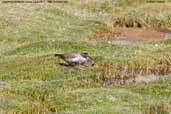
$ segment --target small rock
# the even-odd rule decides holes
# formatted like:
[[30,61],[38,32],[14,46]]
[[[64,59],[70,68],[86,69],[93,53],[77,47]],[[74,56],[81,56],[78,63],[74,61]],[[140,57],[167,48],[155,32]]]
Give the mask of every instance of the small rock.
[[108,44],[111,44],[113,42],[109,41],[108,40]]
[[158,47],[160,45],[156,44],[155,43],[155,47]]
[[115,101],[117,99],[111,95],[109,95],[105,97],[110,101]]

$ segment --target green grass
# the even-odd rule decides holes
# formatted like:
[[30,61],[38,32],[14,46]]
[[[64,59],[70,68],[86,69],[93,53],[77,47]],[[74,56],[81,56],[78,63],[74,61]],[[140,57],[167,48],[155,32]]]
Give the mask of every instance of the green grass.
[[[87,4],[82,4],[78,1],[72,1],[67,4],[59,5],[61,4],[0,4],[0,113],[34,113],[63,114],[169,114],[171,111],[171,99],[170,95],[171,81],[170,75],[171,69],[171,39],[153,41],[139,42],[133,42],[126,45],[115,44],[105,41],[97,41],[92,38],[97,30],[108,28],[111,21],[112,20],[107,18],[108,16],[112,17],[117,15],[111,13],[123,14],[131,7],[138,4],[144,7],[144,1],[138,1],[137,3],[127,2],[123,0],[111,5],[109,0],[106,0],[98,3],[97,8],[94,1],[88,1]],[[58,63],[63,63],[63,61],[53,56],[53,54],[73,50],[87,50],[94,60],[89,60],[90,65],[94,63],[96,65],[88,67],[84,66],[68,67],[62,66]],[[115,77],[132,77],[140,75],[150,75],[148,74],[162,75],[159,79],[153,82],[147,83],[124,83],[115,81],[109,85],[103,78],[111,79]],[[108,14],[104,16],[99,15],[99,11]],[[80,10],[81,11],[80,15],[74,13]],[[113,7],[114,4],[118,7]]]

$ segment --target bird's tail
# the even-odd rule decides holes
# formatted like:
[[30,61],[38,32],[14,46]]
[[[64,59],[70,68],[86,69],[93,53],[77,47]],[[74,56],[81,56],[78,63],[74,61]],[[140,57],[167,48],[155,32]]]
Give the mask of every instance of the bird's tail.
[[54,54],[54,56],[58,57],[63,58],[63,54]]

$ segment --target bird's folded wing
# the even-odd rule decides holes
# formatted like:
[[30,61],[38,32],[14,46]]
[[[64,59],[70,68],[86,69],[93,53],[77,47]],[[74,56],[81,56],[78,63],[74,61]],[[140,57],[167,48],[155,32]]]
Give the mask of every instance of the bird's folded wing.
[[78,58],[76,57],[81,56],[75,53],[68,53],[64,55],[65,57],[65,58],[69,59]]

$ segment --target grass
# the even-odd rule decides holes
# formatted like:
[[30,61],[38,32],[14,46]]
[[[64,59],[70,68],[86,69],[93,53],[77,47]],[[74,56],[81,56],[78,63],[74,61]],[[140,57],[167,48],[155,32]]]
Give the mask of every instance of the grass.
[[[86,0],[85,3],[80,4],[80,1],[72,1],[67,4],[0,4],[0,89],[0,113],[30,113],[67,114],[141,114],[169,114],[171,111],[170,85],[171,59],[171,39],[141,42],[133,42],[126,45],[114,44],[105,40],[96,40],[92,38],[96,33],[98,31],[111,27],[109,24],[116,15],[111,13],[117,13],[118,15],[127,14],[127,10],[137,4],[139,5],[138,9],[149,7],[149,5],[145,5],[144,1],[139,0],[136,4],[130,0],[129,2],[121,1],[117,1],[116,4],[110,4],[111,0],[106,0],[98,3],[97,8],[95,1]],[[63,61],[53,56],[54,53],[58,53],[71,50],[87,50],[94,60],[89,60],[90,64],[96,63],[90,67],[81,66],[71,67],[60,66],[59,63],[63,63]],[[122,83],[120,80],[116,81],[112,81],[113,78],[118,77],[134,77],[140,75],[150,75],[148,74],[162,75],[158,80],[148,83]],[[149,12],[156,10],[153,6]],[[99,11],[102,11],[104,15],[100,16]],[[82,14],[78,14],[80,10]],[[152,26],[149,22],[148,25]],[[139,13],[135,13],[137,16]]]
[[170,12],[168,11],[170,7],[170,4],[150,4],[148,5],[143,6],[136,8],[128,9],[127,11],[120,16],[114,18],[114,26],[125,27],[137,27],[156,28],[169,28],[171,26],[169,22],[170,22]]

